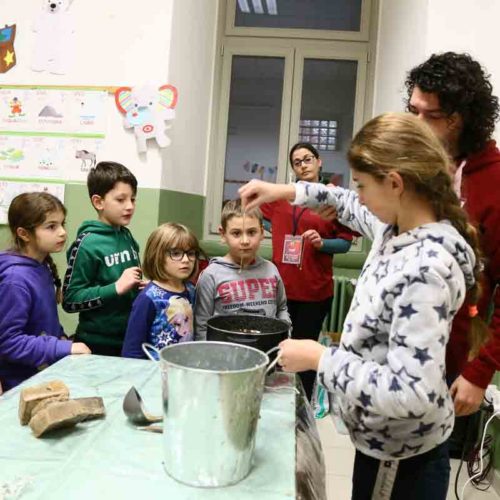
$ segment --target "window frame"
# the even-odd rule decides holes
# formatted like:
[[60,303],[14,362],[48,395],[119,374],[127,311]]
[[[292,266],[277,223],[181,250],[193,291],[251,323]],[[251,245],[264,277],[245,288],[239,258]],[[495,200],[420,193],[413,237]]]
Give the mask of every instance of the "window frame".
[[340,42],[313,42],[301,40],[288,41],[288,46],[283,45],[283,40],[266,40],[240,37],[227,39],[223,47],[219,105],[215,128],[217,134],[214,146],[213,169],[208,178],[208,191],[211,195],[207,200],[205,223],[205,239],[217,234],[223,197],[225,164],[230,99],[232,62],[234,56],[281,57],[285,59],[279,139],[277,182],[289,182],[293,180],[293,173],[288,164],[288,151],[298,141],[302,93],[302,79],[304,59],[347,60],[357,61],[356,92],[352,134],[362,126],[364,113],[368,52],[368,44],[351,44]]
[[[281,44],[270,44],[266,41],[260,40],[239,38],[230,40],[224,45],[220,85],[221,90],[218,109],[218,115],[215,128],[218,132],[214,145],[215,149],[213,175],[209,176],[208,192],[212,193],[206,212],[210,217],[205,225],[208,229],[208,236],[217,233],[223,199],[224,185],[225,160],[227,143],[231,83],[232,61],[233,56],[281,57],[285,59],[281,108],[281,120],[279,138],[277,181],[284,181],[285,175],[283,168],[288,152],[287,147],[288,143],[286,139],[288,136],[290,119],[293,66],[293,48],[285,47]],[[248,46],[250,41],[253,47]]]
[[357,41],[363,41],[368,42],[370,34],[369,30],[372,5],[372,0],[362,0],[360,22],[360,31],[336,30],[325,30],[290,28],[272,28],[250,27],[241,27],[235,26],[235,21],[237,4],[237,0],[227,0],[227,10],[225,26],[225,35],[230,36],[284,38],[305,39]]

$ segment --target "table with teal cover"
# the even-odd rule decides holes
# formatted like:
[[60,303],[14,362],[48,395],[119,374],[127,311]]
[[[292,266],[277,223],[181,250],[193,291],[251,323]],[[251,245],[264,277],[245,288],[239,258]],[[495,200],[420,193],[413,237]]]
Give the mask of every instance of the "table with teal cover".
[[[163,456],[162,435],[136,430],[127,420],[122,409],[123,397],[132,385],[137,388],[150,412],[161,414],[160,366],[150,361],[90,355],[80,356],[68,356],[0,397],[0,485],[25,484],[20,499],[76,500],[81,499],[168,499],[183,500],[212,499],[217,500],[232,499],[272,500],[296,498],[296,424],[296,391],[291,387],[265,392],[262,402],[261,415],[258,425],[253,468],[247,478],[230,487],[211,489],[194,488],[179,483],[166,474],[162,466]],[[55,379],[63,380],[70,389],[70,397],[102,396],[106,409],[106,419],[79,423],[76,428],[57,430],[40,439],[34,437],[29,426],[21,426],[18,417],[19,392],[22,388]],[[200,417],[192,414],[193,419]]]

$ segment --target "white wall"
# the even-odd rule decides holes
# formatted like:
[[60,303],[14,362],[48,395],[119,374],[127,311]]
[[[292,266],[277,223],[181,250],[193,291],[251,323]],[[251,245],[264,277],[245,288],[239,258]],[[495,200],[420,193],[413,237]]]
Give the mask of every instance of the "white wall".
[[[386,111],[403,111],[404,80],[408,71],[428,58],[432,53],[449,51],[467,52],[481,63],[491,75],[494,95],[500,96],[500,60],[495,36],[498,30],[498,21],[500,17],[500,2],[496,0],[484,0],[473,2],[466,0],[413,0],[409,1],[393,0],[380,0],[380,11],[376,62],[373,116]],[[495,137],[500,138],[498,126]]]
[[[0,84],[66,85],[70,86],[85,85],[112,86],[133,85],[151,82],[164,83],[168,82],[168,65],[170,54],[171,20],[174,0],[150,0],[139,3],[126,3],[121,0],[74,0],[71,8],[77,19],[75,65],[66,75],[53,75],[45,72],[37,73],[30,69],[34,37],[31,27],[43,0],[0,0],[0,21],[5,24],[15,23],[17,27],[15,45],[17,65],[7,73],[0,75]],[[160,187],[162,158],[158,149],[153,145],[146,155],[139,156],[136,151],[134,135],[123,129],[121,116],[114,104],[114,98],[110,94],[108,102],[108,123],[105,149],[97,160],[108,159],[118,161],[128,166],[138,178],[140,187]]]
[[389,111],[403,111],[404,83],[405,76],[408,70],[425,59],[426,55],[427,22],[428,0],[412,0],[408,1],[394,0],[380,0],[380,8],[377,41],[375,81],[374,86],[373,116]]
[[173,9],[169,72],[170,82],[179,89],[179,100],[176,110],[176,117],[170,135],[173,144],[163,152],[163,172],[161,184],[162,188],[204,195],[207,174],[208,176],[208,153],[209,127],[212,109],[211,101],[216,52],[217,0],[175,0]]

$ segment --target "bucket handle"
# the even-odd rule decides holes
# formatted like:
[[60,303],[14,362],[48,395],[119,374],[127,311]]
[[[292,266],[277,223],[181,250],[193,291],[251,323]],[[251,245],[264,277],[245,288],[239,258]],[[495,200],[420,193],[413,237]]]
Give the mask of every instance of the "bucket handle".
[[281,350],[279,346],[275,346],[266,352],[266,355],[270,356],[269,355],[276,351],[278,351],[278,355],[276,357],[268,366],[266,370],[266,375],[272,370],[280,359],[281,357]]
[[[156,347],[151,344],[147,343],[142,343],[141,347],[143,351],[146,355],[151,361],[158,362],[160,358],[160,351]],[[154,354],[151,353],[152,350]]]
[[[149,359],[156,362],[159,361],[160,356],[160,352],[157,348],[152,345],[148,343],[142,343],[141,347],[143,351]],[[268,374],[275,366],[279,360],[281,356],[281,350],[279,346],[275,346],[266,352],[266,355],[270,356],[269,355],[278,350],[278,354],[276,357],[268,366],[265,373]],[[154,354],[151,353],[152,350]]]

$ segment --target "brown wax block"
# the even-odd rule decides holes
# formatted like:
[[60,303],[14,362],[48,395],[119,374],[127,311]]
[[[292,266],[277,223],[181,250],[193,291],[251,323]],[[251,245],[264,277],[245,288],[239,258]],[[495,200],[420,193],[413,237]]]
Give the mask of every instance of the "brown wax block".
[[82,410],[81,404],[73,400],[63,401],[64,402],[53,403],[43,410],[40,411],[32,417],[29,423],[34,435],[38,437],[51,430],[59,428],[72,426],[85,419],[85,414]]
[[31,413],[31,418],[35,415],[40,411],[43,410],[51,404],[68,400],[68,396],[64,394],[55,397],[45,398],[40,401],[32,408]]
[[61,402],[53,402],[35,414],[31,419],[29,424],[35,436],[39,437],[51,430],[75,425],[80,422],[87,420],[103,417],[105,414],[105,410],[102,399],[103,398],[97,397],[74,399]]
[[33,408],[41,401],[44,399],[58,397],[65,399],[69,399],[69,389],[61,380],[54,380],[36,386],[28,387],[22,390],[20,394],[19,409],[19,418],[22,425],[26,425],[30,421]]
[[101,397],[88,397],[86,398],[77,398],[72,400],[79,403],[82,409],[86,414],[85,420],[90,420],[105,417],[105,408]]

